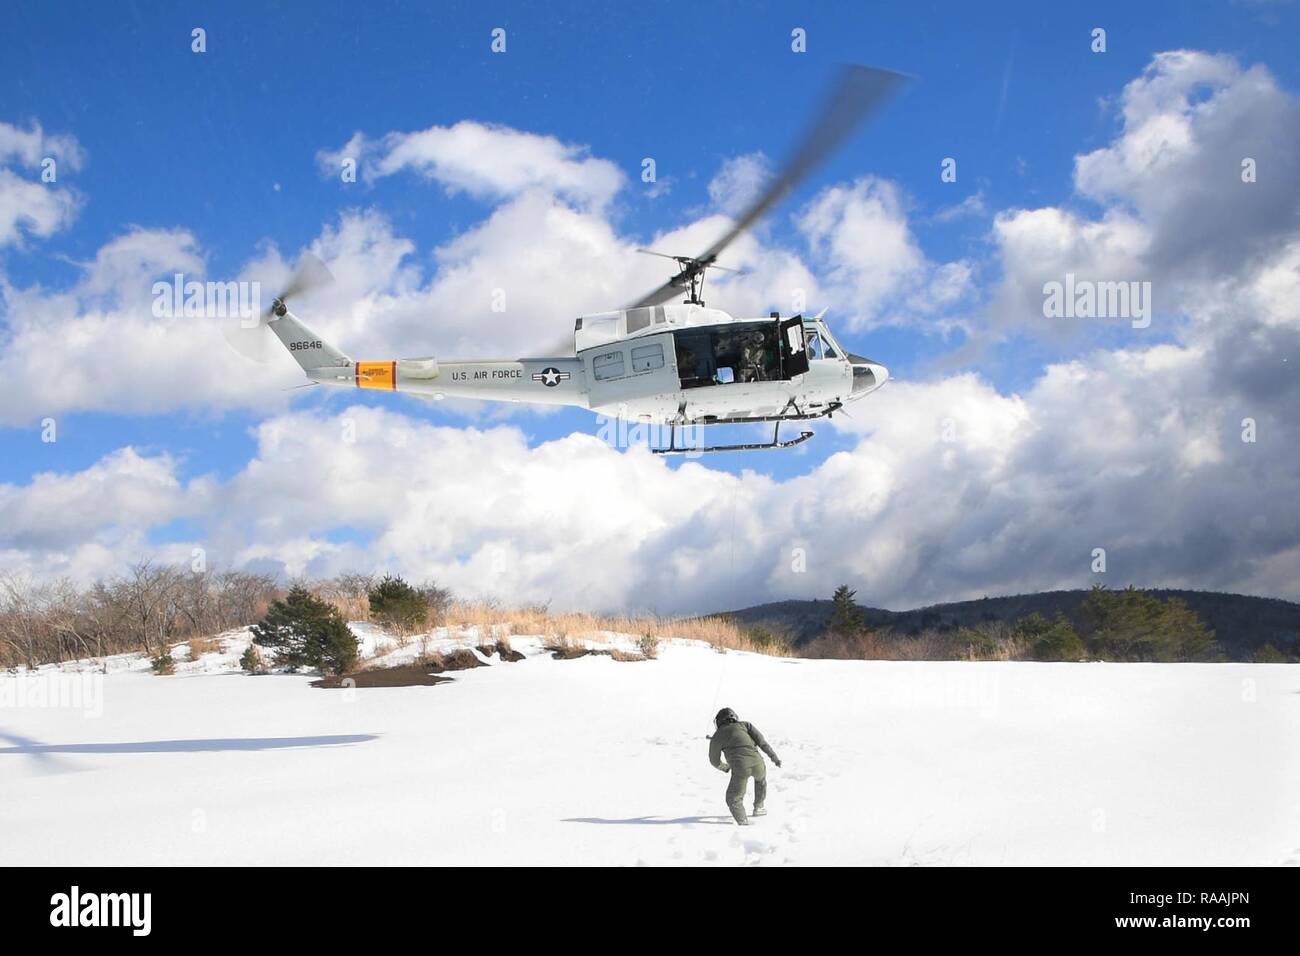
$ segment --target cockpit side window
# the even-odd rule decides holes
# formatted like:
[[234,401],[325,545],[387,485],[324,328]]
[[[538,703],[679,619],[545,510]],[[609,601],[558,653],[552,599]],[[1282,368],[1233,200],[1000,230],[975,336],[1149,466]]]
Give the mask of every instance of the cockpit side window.
[[810,325],[805,325],[805,332],[810,359],[838,359],[838,353],[828,334],[818,326]]
[[825,348],[825,356],[828,358],[838,358],[843,350],[836,341],[830,330],[822,323],[822,337]]
[[824,358],[824,352],[826,347],[819,332],[815,327],[809,326],[805,326],[805,338],[808,355],[810,359],[817,360]]

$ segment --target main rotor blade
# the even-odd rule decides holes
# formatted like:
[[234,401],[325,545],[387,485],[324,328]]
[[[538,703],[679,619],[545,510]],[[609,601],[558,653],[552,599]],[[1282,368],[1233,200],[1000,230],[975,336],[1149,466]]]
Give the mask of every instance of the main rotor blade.
[[[879,110],[908,80],[904,75],[888,70],[858,65],[844,66],[817,117],[778,175],[736,220],[725,234],[696,259],[699,264],[708,265],[732,242],[809,175],[830,155],[844,144],[866,119]],[[683,291],[682,279],[692,273],[688,266],[682,273],[636,303],[634,307],[656,305],[675,297]]]
[[676,261],[678,257],[648,249],[641,248],[634,250],[639,253],[651,255]]
[[843,144],[871,114],[878,110],[908,79],[903,75],[892,71],[857,65],[843,67],[833,91],[823,104],[820,114],[778,176],[735,222],[732,228],[699,257],[704,262],[713,259],[741,233],[747,229]]

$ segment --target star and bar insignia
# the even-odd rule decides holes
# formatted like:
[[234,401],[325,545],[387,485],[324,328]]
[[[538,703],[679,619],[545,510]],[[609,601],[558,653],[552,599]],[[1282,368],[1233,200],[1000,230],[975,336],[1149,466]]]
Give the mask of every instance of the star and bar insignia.
[[554,367],[548,367],[539,372],[536,372],[531,375],[532,380],[541,382],[548,387],[555,387],[561,382],[571,378],[570,373],[561,371]]

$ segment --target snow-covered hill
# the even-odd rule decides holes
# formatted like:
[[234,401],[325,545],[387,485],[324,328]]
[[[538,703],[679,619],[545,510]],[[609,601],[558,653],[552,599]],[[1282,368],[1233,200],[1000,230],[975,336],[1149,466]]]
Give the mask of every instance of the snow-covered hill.
[[[528,659],[456,672],[452,684],[396,688],[316,689],[306,675],[245,676],[236,669],[247,635],[228,636],[223,652],[180,664],[174,677],[153,677],[142,658],[122,657],[94,663],[80,678],[68,667],[0,678],[0,853],[1,864],[350,863],[395,864],[1267,864],[1300,862],[1300,670],[1288,666],[790,661],[667,642],[657,661],[621,662],[602,656],[554,661],[535,640],[513,639]],[[731,824],[721,798],[727,779],[706,762],[710,717],[725,704],[759,726],[782,755],[784,769],[770,769],[769,815],[744,830]],[[385,638],[361,627],[368,654],[385,649]],[[64,707],[47,706],[62,691]]]

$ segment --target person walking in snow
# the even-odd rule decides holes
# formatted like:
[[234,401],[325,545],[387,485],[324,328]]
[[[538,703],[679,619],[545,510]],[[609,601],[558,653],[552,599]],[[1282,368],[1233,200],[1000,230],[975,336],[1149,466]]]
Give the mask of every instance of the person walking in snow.
[[782,766],[779,757],[753,724],[741,721],[731,708],[722,708],[715,717],[716,732],[710,739],[709,759],[714,767],[731,775],[726,794],[727,805],[737,824],[744,826],[750,823],[745,811],[744,801],[749,777],[754,778],[754,816],[765,816],[766,778],[766,765],[760,752],[766,753],[777,767]]

